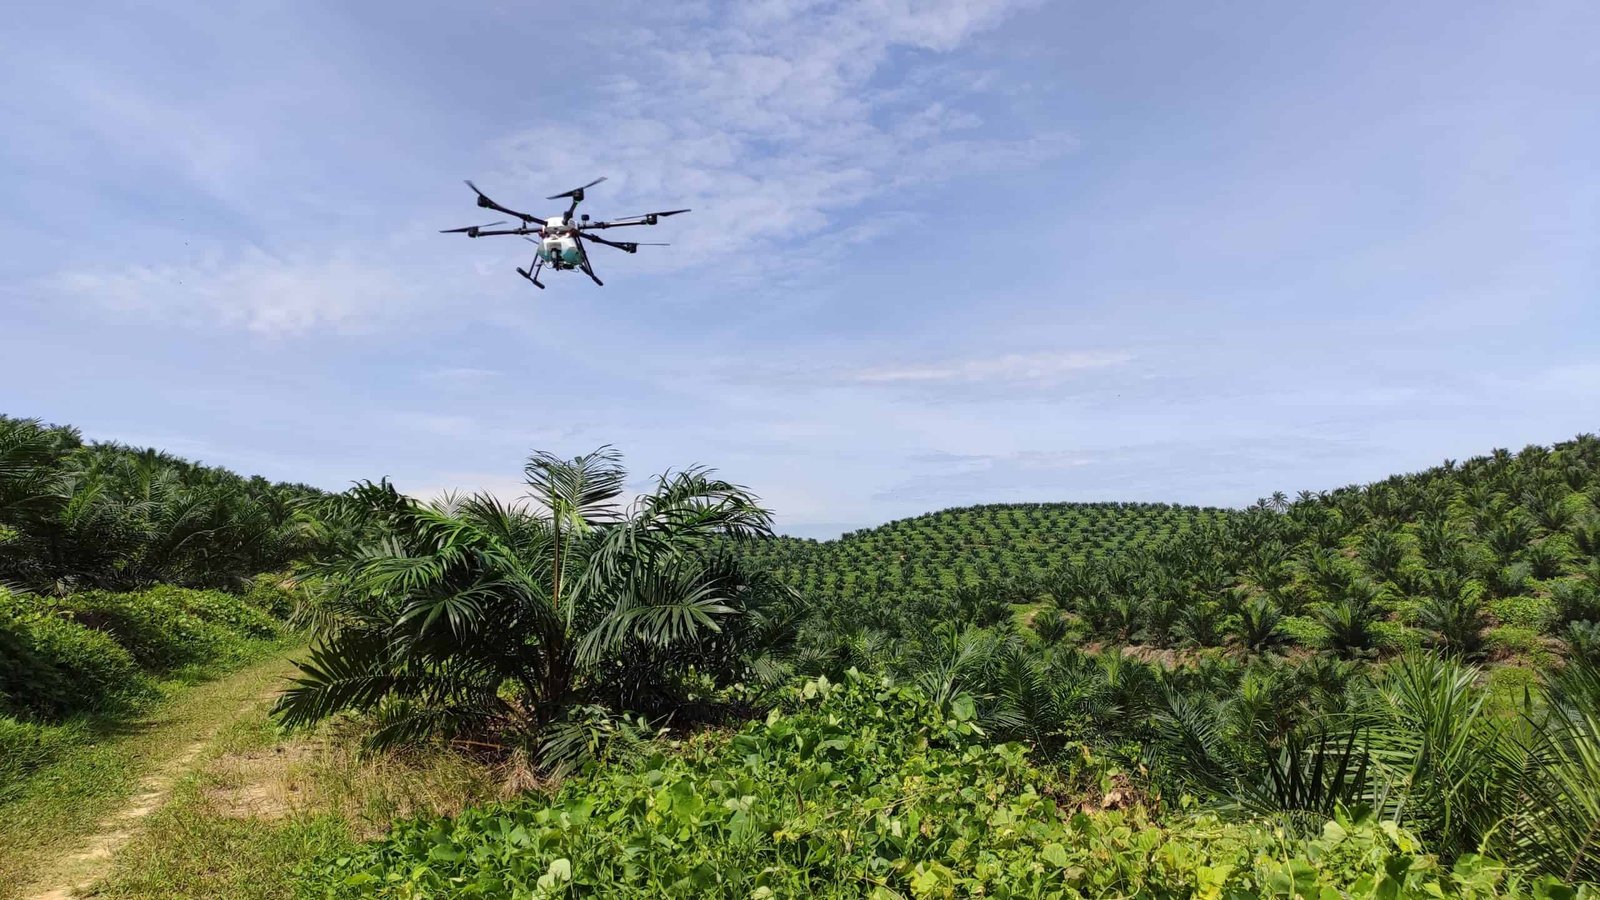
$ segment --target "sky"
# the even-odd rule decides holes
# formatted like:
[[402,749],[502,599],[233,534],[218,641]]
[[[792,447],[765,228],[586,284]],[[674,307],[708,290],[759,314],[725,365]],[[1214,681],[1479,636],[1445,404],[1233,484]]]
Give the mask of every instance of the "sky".
[[[12,9],[0,52],[0,412],[79,426],[88,437],[157,446],[233,470],[336,489],[384,475],[418,497],[454,489],[517,496],[522,462],[536,448],[571,456],[612,443],[638,478],[700,462],[760,494],[786,533],[820,537],[930,510],[982,502],[1131,500],[1241,506],[1277,490],[1325,489],[1600,429],[1600,3],[1570,2],[1109,3],[966,0],[519,3],[87,2]],[[547,273],[543,292],[516,276],[533,248],[512,238],[469,240],[437,230],[489,221],[461,181],[469,177],[499,202],[545,216],[561,204],[538,199],[605,175],[583,206],[598,218],[690,206],[639,237],[672,245],[593,255],[604,289],[575,273]]]

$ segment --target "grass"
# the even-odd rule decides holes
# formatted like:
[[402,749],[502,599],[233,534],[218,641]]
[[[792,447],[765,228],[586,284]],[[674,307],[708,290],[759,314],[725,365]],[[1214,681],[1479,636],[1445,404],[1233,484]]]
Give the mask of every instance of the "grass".
[[218,720],[235,714],[243,700],[266,695],[288,671],[281,644],[263,643],[254,649],[271,657],[216,680],[202,681],[221,674],[215,670],[189,669],[160,683],[161,699],[135,717],[82,720],[70,726],[77,733],[56,760],[26,777],[0,808],[0,900],[23,896],[25,888],[55,874],[61,858],[101,831],[102,823],[125,804],[147,774],[191,747],[196,737],[210,733]]
[[176,785],[169,801],[117,856],[110,876],[97,887],[96,896],[119,898],[195,897],[280,898],[294,895],[296,868],[310,860],[355,849],[357,842],[384,834],[395,819],[424,813],[451,814],[498,796],[500,780],[495,770],[443,749],[361,754],[359,724],[339,721],[310,735],[283,735],[267,719],[264,706],[236,720],[219,734],[202,764]]

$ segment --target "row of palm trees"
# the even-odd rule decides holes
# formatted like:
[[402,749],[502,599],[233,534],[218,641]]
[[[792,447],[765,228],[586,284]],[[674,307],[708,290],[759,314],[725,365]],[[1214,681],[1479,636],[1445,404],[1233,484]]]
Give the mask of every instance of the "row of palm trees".
[[282,570],[313,547],[312,535],[296,510],[298,503],[321,492],[303,485],[278,484],[196,464],[156,450],[136,449],[112,443],[85,443],[75,429],[44,425],[38,421],[0,416],[0,584],[41,593],[61,593],[90,588],[132,590],[160,583],[200,587],[239,587],[261,572]]

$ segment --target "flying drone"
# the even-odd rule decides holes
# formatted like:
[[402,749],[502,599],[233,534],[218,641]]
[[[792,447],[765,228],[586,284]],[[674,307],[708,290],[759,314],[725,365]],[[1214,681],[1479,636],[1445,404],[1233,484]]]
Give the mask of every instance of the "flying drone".
[[570,199],[568,210],[545,219],[513,210],[492,200],[469,180],[464,183],[477,194],[477,205],[515,217],[522,223],[516,227],[500,229],[507,221],[444,230],[440,233],[462,233],[471,238],[500,235],[517,235],[537,245],[536,255],[527,269],[518,268],[516,272],[537,287],[543,289],[538,276],[546,264],[556,271],[581,270],[598,285],[604,286],[593,270],[587,249],[587,243],[604,245],[635,254],[640,246],[668,246],[664,244],[612,241],[591,232],[612,228],[658,224],[659,219],[690,211],[681,209],[629,216],[610,221],[592,221],[587,213],[574,220],[574,214],[587,189],[606,180],[602,177],[578,188],[546,198],[550,200]]

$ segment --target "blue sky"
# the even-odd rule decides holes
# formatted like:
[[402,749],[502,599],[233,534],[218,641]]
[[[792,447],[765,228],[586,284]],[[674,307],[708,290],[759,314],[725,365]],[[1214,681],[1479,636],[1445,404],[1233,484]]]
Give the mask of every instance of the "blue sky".
[[[492,2],[26,4],[0,33],[0,243],[0,411],[79,425],[90,436],[158,446],[242,471],[334,487],[385,474],[418,495],[453,487],[511,493],[530,448],[573,454],[612,442],[639,475],[700,461],[759,491],[788,532],[820,536],[930,509],[987,501],[1127,499],[1241,505],[1272,491],[1329,488],[1509,446],[1551,442],[1600,427],[1600,53],[1600,7],[1591,2],[1088,3],[969,0],[532,5]],[[437,229],[486,221],[460,182],[469,176],[503,203],[547,213],[541,197],[605,174],[585,208],[599,216],[690,206],[649,235],[673,247],[595,256],[605,289],[563,272],[537,293],[511,270],[527,262],[527,244],[439,235]]]

